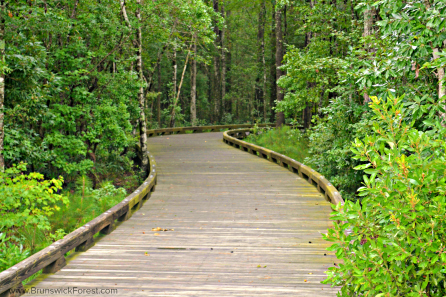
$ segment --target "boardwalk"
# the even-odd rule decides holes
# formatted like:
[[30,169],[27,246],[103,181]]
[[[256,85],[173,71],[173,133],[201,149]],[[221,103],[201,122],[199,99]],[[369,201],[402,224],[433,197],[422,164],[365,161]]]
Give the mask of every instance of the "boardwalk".
[[[86,252],[71,257],[67,266],[55,274],[37,279],[29,285],[38,288],[80,288],[118,289],[118,296],[336,296],[336,290],[319,283],[325,276],[324,271],[337,260],[324,249],[329,245],[322,240],[320,233],[325,232],[329,225],[330,206],[314,187],[282,167],[224,144],[221,133],[198,134],[175,135],[150,138],[149,149],[156,157],[159,175],[156,190],[140,210]],[[151,231],[157,227],[172,230],[166,231]],[[101,296],[101,294],[83,294],[80,296]]]

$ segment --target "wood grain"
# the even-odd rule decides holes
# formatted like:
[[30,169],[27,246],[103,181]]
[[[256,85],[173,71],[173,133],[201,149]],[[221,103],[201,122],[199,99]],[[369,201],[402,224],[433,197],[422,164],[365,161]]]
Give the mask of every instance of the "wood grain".
[[[222,133],[214,133],[183,135],[169,135],[149,139],[149,150],[157,159],[157,190],[144,205],[127,220],[121,223],[108,235],[101,238],[88,251],[70,256],[66,266],[54,274],[40,276],[25,287],[42,288],[65,288],[69,287],[88,288],[118,289],[118,296],[335,296],[338,289],[320,283],[325,277],[324,272],[337,261],[334,255],[325,249],[330,245],[320,237],[331,225],[329,218],[331,210],[330,204],[318,190],[301,177],[278,165],[229,146],[222,141]],[[81,295],[84,296],[111,296],[106,294]],[[171,231],[151,231],[158,227]]]

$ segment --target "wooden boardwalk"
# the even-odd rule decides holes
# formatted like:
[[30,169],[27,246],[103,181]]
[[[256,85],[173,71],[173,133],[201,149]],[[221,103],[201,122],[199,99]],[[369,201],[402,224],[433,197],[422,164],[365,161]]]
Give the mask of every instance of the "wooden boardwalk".
[[[27,286],[42,289],[58,288],[99,289],[118,289],[117,294],[105,291],[101,294],[74,294],[80,296],[310,296],[335,296],[337,290],[319,282],[325,278],[324,271],[336,261],[335,256],[324,249],[329,246],[320,236],[330,225],[329,215],[331,211],[330,205],[316,189],[300,177],[277,165],[224,144],[221,133],[198,134],[170,135],[149,139],[149,149],[156,157],[158,173],[158,184],[156,190],[142,208],[129,219],[121,224],[109,235],[103,237],[89,251],[70,256],[68,265],[53,275],[39,277]],[[151,231],[157,227],[173,230],[167,231]],[[50,296],[67,296],[67,294],[53,294]]]

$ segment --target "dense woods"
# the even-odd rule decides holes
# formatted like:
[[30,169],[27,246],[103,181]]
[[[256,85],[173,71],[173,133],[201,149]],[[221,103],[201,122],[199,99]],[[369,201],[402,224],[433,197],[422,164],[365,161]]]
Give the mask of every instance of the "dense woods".
[[300,129],[277,130],[276,142],[287,143],[306,151],[296,157],[327,177],[341,192],[347,203],[334,216],[340,223],[327,235],[343,264],[330,270],[326,282],[343,286],[341,296],[445,296],[446,234],[445,122],[446,4],[443,0],[255,0],[169,0],[120,0],[0,0],[0,126],[1,208],[0,239],[3,270],[39,248],[23,234],[39,228],[41,235],[55,239],[72,230],[51,222],[51,216],[81,199],[95,196],[94,192],[107,187],[107,195],[123,194],[119,187],[132,189],[147,172],[147,129],[166,127],[239,123],[276,123],[277,128],[287,123]]

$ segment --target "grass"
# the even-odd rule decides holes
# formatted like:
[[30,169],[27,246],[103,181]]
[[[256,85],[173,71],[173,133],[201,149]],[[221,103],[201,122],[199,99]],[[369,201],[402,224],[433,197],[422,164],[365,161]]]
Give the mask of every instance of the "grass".
[[302,133],[297,129],[292,128],[287,126],[282,127],[277,129],[268,129],[268,128],[259,130],[259,134],[252,134],[243,140],[257,145],[258,145],[274,151],[281,154],[285,155],[298,161],[303,162],[305,158],[309,156],[308,149],[308,142]]

